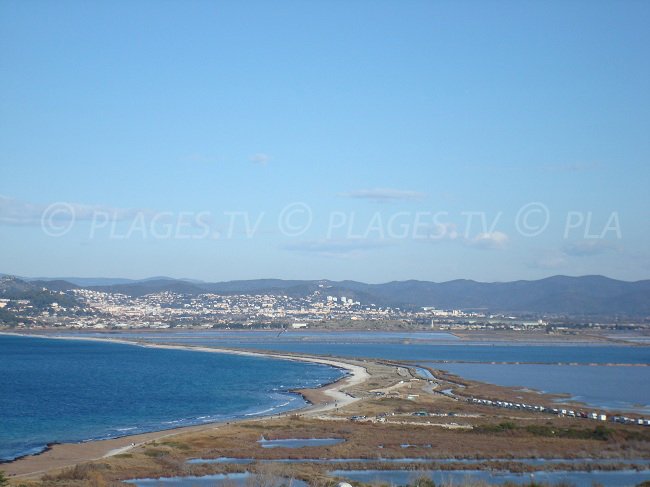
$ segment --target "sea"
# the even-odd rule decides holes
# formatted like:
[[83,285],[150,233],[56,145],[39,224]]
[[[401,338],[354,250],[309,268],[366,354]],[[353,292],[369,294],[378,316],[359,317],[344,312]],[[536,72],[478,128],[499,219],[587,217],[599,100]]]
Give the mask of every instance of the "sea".
[[338,380],[345,372],[333,367],[303,362],[228,354],[154,348],[98,341],[53,339],[0,335],[0,461],[8,461],[22,456],[41,452],[50,444],[60,442],[83,442],[211,422],[224,421],[297,409],[306,405],[301,396],[290,391],[298,388],[315,387]]

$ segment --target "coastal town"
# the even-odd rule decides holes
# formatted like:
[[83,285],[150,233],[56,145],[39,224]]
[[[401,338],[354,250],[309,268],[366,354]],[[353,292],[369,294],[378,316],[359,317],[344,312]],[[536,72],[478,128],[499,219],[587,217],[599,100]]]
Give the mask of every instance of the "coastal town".
[[[151,328],[155,329],[178,328],[311,328],[334,322],[363,323],[371,322],[389,325],[407,324],[433,328],[496,329],[506,327],[512,329],[527,329],[547,326],[543,320],[528,320],[512,316],[496,315],[458,310],[445,310],[428,307],[412,309],[379,305],[342,295],[330,295],[324,286],[303,297],[276,293],[222,294],[206,293],[196,295],[165,291],[136,296],[120,293],[81,288],[59,291],[43,287],[18,298],[0,297],[0,310],[13,313],[17,318],[15,326],[21,328],[40,326],[45,327],[111,329]],[[10,282],[12,278],[3,276],[1,284]]]
[[[279,292],[223,294],[211,293],[191,294],[166,290],[139,295],[78,287],[73,289],[57,290],[54,286],[48,287],[33,285],[8,276],[0,277],[0,325],[17,329],[38,328],[95,329],[289,329],[349,328],[354,329],[431,329],[445,331],[534,331],[554,334],[573,333],[577,330],[643,329],[648,325],[643,320],[639,322],[615,323],[608,321],[578,324],[561,318],[527,314],[489,313],[485,311],[454,309],[440,309],[434,306],[404,307],[382,305],[340,293],[330,294],[330,289],[323,285],[306,295],[284,294]],[[20,292],[2,292],[2,290],[16,288],[19,282],[22,287]]]
[[305,297],[265,294],[247,294],[229,295],[203,294],[196,296],[165,292],[138,297],[80,289],[73,291],[75,297],[87,307],[95,311],[96,317],[70,321],[69,326],[104,328],[104,327],[131,328],[143,327],[156,328],[185,327],[288,327],[293,329],[312,327],[327,321],[401,321],[424,324],[441,321],[446,322],[456,319],[469,319],[486,318],[480,313],[465,313],[459,310],[446,311],[429,308],[418,310],[409,310],[361,302],[345,296],[333,296],[317,291]]

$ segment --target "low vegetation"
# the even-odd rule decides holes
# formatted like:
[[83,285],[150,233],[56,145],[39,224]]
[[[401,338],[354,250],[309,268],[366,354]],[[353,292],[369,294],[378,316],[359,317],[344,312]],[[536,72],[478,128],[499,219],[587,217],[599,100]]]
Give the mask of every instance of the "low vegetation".
[[107,485],[104,474],[111,469],[111,465],[104,463],[83,463],[70,468],[66,468],[55,474],[47,474],[42,477],[42,480],[45,485],[85,485],[92,487],[103,487]]
[[612,441],[650,441],[650,432],[644,430],[640,431],[620,430],[616,431],[604,425],[598,425],[592,428],[570,427],[564,427],[552,424],[531,424],[524,426],[520,426],[510,421],[494,424],[484,424],[476,426],[471,430],[471,434],[487,434],[499,436],[522,437],[530,436],[548,438],[583,440],[592,440],[605,442]]

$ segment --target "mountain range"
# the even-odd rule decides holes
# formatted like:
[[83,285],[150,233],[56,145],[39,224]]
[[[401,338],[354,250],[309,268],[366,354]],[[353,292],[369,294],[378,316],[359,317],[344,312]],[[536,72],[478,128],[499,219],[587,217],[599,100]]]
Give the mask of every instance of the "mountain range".
[[579,316],[623,316],[650,317],[650,280],[630,282],[617,280],[601,276],[554,276],[538,280],[488,283],[469,280],[456,280],[439,283],[419,280],[397,281],[380,284],[370,284],[354,281],[257,279],[219,282],[207,282],[195,280],[158,277],[140,280],[100,278],[21,278],[34,286],[43,287],[53,291],[63,291],[79,288],[126,294],[135,297],[165,291],[193,295],[208,293],[223,295],[244,294],[264,294],[306,296],[318,290],[325,295],[351,298],[365,304],[410,308],[429,306],[444,309],[480,310],[494,313],[498,312],[556,314]]

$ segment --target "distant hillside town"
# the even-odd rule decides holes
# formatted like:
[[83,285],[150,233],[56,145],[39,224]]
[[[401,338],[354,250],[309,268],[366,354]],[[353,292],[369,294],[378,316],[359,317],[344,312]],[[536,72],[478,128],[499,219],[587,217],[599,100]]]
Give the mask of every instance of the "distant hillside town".
[[[579,328],[600,329],[624,328],[629,329],[647,328],[648,320],[570,322],[564,317],[534,313],[492,313],[487,310],[444,309],[433,306],[394,306],[376,303],[359,297],[363,292],[345,296],[341,288],[324,282],[309,287],[303,296],[290,289],[270,291],[251,290],[237,293],[215,292],[189,293],[182,290],[150,290],[153,292],[127,294],[128,285],[114,286],[80,286],[58,280],[29,282],[15,277],[3,276],[0,280],[0,324],[6,327],[17,328],[149,329],[188,328],[263,328],[290,329],[339,327],[358,328],[401,328],[451,330],[510,330],[514,331],[535,330],[550,333],[567,333]],[[170,281],[170,287],[176,284]]]

